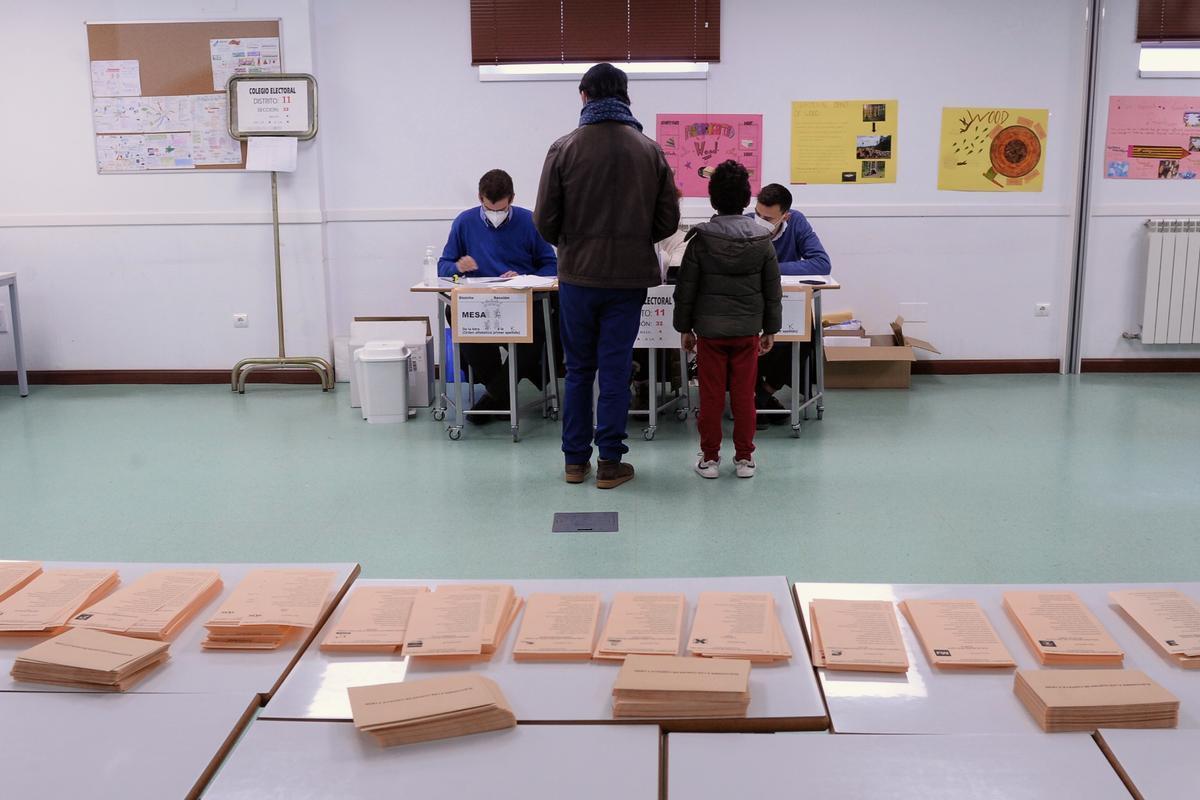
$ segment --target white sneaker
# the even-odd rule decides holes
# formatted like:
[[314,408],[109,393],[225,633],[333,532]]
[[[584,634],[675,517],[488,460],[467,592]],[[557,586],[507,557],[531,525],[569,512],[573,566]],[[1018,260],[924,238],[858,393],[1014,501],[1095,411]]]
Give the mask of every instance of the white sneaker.
[[754,477],[756,470],[756,465],[752,460],[747,459],[743,460],[735,460],[735,465],[736,473],[738,478],[750,478]]
[[715,479],[719,477],[719,469],[720,459],[712,460],[705,460],[703,453],[698,453],[699,459],[695,466],[695,471],[701,476],[707,479]]

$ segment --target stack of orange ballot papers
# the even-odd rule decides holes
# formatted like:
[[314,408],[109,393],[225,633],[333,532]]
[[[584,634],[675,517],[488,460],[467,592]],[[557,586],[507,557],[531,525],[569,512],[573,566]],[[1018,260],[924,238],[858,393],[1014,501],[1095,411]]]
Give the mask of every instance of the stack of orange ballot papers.
[[615,718],[738,718],[746,716],[750,700],[749,679],[751,663],[743,659],[699,659],[690,657],[631,655],[625,658],[613,689],[613,708]]
[[371,653],[396,653],[402,649],[409,620],[417,595],[429,592],[426,586],[362,586],[351,594],[339,619],[330,628],[318,649],[328,652]]
[[231,650],[276,650],[297,632],[315,627],[325,607],[336,573],[330,571],[295,568],[255,569],[245,577],[206,624],[207,635],[201,646],[206,649]]
[[1138,670],[1085,669],[1081,670],[1017,670],[1013,689],[1017,696],[1035,718],[1042,729],[1048,732],[1092,731],[1098,728],[1175,728],[1178,721],[1179,699]]
[[168,659],[168,643],[154,642],[87,629],[72,629],[52,639],[40,643],[18,655],[11,670],[12,677],[16,680],[123,693]]
[[0,602],[18,591],[43,572],[40,562],[28,562],[14,561],[12,562],[0,562]]
[[1003,594],[1003,606],[1040,662],[1046,665],[1117,666],[1122,665],[1124,653],[1078,596],[1072,591],[1020,591]]
[[814,666],[834,670],[898,673],[907,673],[909,665],[905,647],[892,603],[885,601],[866,601],[823,599],[813,599],[809,606],[811,626],[812,662]]
[[601,602],[600,594],[578,593],[556,594],[536,593],[529,597],[513,651],[513,659],[519,661],[586,661],[591,659],[598,625]]
[[687,647],[689,653],[696,656],[746,659],[754,663],[769,664],[790,659],[792,653],[776,614],[774,597],[769,593],[703,592],[700,596]]
[[371,734],[383,746],[405,745],[515,727],[516,719],[502,692],[493,681],[474,672],[416,681],[348,688],[354,726],[359,730]]
[[439,661],[488,661],[496,653],[520,611],[522,603],[511,585],[493,584],[449,584],[440,586],[433,592],[416,594],[404,639],[404,655]]
[[1121,612],[1160,653],[1185,669],[1200,669],[1200,604],[1178,590],[1162,589],[1141,589],[1111,592],[1109,596]]
[[897,605],[915,631],[930,664],[940,669],[1001,669],[1015,667],[1015,662],[977,602],[972,600],[952,600],[926,599],[902,601]]
[[630,654],[661,655],[677,656],[679,651],[686,601],[684,594],[660,593],[621,592],[615,595],[605,627],[592,658],[599,660],[622,661]]
[[0,603],[0,636],[52,635],[63,631],[72,617],[108,594],[119,582],[118,573],[112,570],[83,568],[53,570],[40,574],[22,588]]
[[146,575],[74,616],[70,623],[71,627],[96,629],[141,638],[161,640],[171,639],[206,605],[220,594],[222,583],[219,572],[212,570],[173,569],[153,572]]

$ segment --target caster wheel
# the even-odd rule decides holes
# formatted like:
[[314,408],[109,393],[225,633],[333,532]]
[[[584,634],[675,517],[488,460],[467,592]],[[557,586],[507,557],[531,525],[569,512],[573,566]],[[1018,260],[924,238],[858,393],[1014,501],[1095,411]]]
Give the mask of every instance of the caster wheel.
[[792,434],[793,438],[799,438],[801,433],[801,425],[798,424],[791,426]]
[[688,409],[680,409],[675,412],[675,416],[677,420],[682,422],[686,420],[688,416]]
[[461,438],[462,432],[460,428],[450,428],[448,431],[448,436],[451,440],[456,441]]
[[653,429],[643,429],[643,438],[647,441],[652,441],[655,437],[656,431]]
[[554,421],[559,421],[559,412],[556,408],[555,410],[551,411],[549,415],[549,418]]
[[434,421],[444,421],[446,417],[446,409],[434,409],[432,413]]
[[514,443],[519,441],[519,433],[518,428],[514,427],[511,429],[512,439]]
[[818,408],[816,417],[818,421],[823,419],[823,408]]

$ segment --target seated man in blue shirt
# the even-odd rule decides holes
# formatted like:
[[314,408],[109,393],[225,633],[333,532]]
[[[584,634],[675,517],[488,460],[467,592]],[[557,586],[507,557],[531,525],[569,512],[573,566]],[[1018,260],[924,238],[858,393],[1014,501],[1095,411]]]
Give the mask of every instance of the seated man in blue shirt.
[[[511,177],[503,170],[495,169],[484,174],[478,183],[480,206],[465,210],[455,219],[438,265],[440,277],[511,277],[530,274],[554,277],[557,273],[557,259],[554,251],[535,229],[531,211],[512,204],[515,195]],[[500,345],[462,344],[460,351],[465,365],[472,367],[475,380],[485,386],[486,394],[477,401],[473,410],[503,410],[509,407],[510,391],[507,366],[502,362]],[[542,383],[542,356],[545,346],[545,332],[542,314],[534,313],[534,343],[517,346],[518,379],[528,378],[540,387]],[[494,416],[474,416],[467,419],[476,423],[484,423],[499,418]]]
[[[751,215],[759,225],[771,232],[781,275],[829,275],[831,270],[830,259],[812,227],[802,213],[791,208],[793,198],[789,190],[780,184],[770,184],[762,187],[758,195],[755,212]],[[760,357],[756,401],[756,408],[778,410],[785,408],[773,395],[783,387],[791,384],[792,343],[777,343],[771,351]],[[781,424],[788,420],[782,415],[771,415],[770,423]],[[763,427],[769,418],[759,415],[759,428]],[[812,344],[800,344],[811,353]],[[802,350],[801,354],[802,364],[805,354]]]

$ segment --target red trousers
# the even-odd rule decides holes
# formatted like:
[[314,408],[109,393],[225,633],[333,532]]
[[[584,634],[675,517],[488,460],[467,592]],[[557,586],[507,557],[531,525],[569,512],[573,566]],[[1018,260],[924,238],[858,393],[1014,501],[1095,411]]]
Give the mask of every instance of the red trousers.
[[750,459],[754,451],[754,436],[756,423],[755,390],[757,375],[759,336],[730,338],[698,338],[697,361],[700,401],[700,414],[698,422],[702,452],[706,460],[714,460],[718,457],[722,440],[722,421],[725,394],[728,389],[734,420],[733,438],[735,446],[735,460]]

